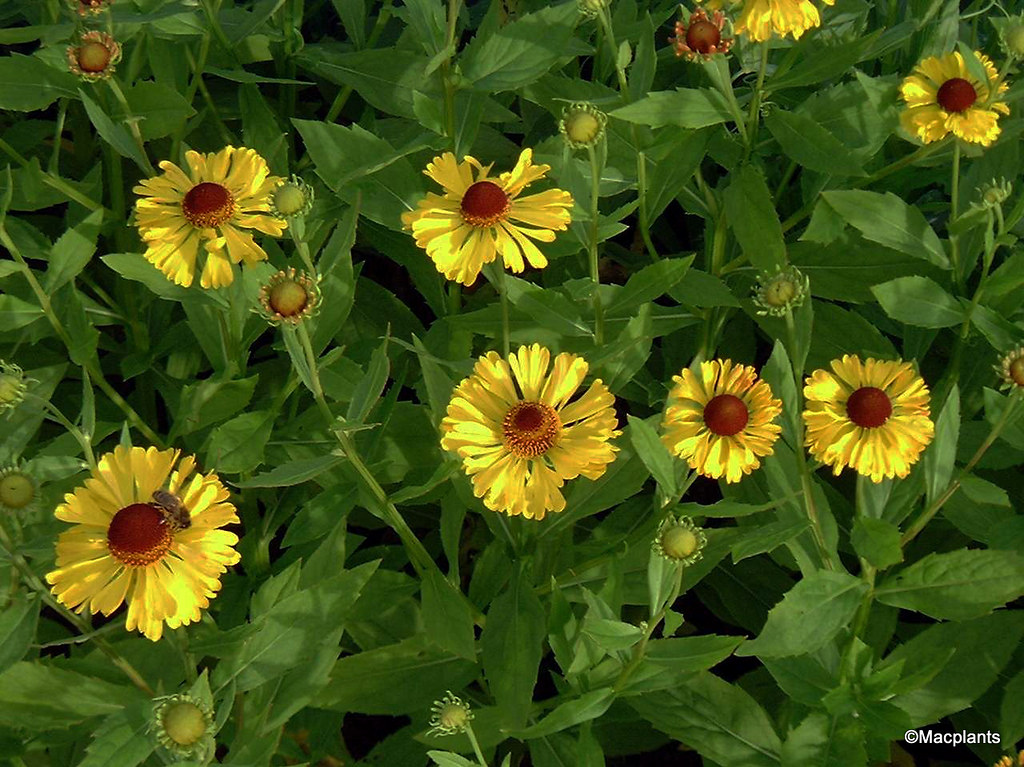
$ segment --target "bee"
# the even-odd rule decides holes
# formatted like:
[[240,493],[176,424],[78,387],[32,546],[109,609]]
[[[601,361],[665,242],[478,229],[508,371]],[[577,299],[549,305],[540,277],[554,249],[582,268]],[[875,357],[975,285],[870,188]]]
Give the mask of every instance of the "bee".
[[174,532],[185,530],[191,526],[191,516],[189,511],[183,503],[180,497],[173,493],[165,490],[160,489],[153,492],[152,497],[154,506],[164,514],[164,522],[170,526]]

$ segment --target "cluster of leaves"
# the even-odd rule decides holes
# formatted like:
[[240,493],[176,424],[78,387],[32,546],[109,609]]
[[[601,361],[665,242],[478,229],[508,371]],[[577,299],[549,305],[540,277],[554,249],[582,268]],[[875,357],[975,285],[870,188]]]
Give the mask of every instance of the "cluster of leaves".
[[[898,129],[898,84],[921,57],[949,52],[959,42],[998,53],[984,16],[962,16],[958,2],[842,0],[800,41],[773,40],[760,84],[761,49],[740,39],[731,57],[688,65],[666,43],[676,5],[614,0],[602,25],[570,3],[513,2],[444,6],[440,0],[254,0],[119,0],[104,18],[125,50],[117,75],[124,102],[102,81],[83,85],[67,71],[64,48],[80,20],[56,1],[7,3],[0,11],[0,138],[10,166],[0,176],[0,232],[28,261],[0,260],[0,356],[26,368],[32,396],[0,419],[0,466],[20,459],[43,487],[36,515],[19,521],[18,552],[38,575],[51,569],[60,524],[49,512],[83,478],[80,445],[47,415],[46,402],[66,413],[99,451],[122,441],[145,442],[141,423],[230,482],[241,517],[241,560],[203,621],[154,644],[124,631],[119,615],[94,625],[158,692],[186,690],[213,703],[223,764],[313,763],[330,758],[372,765],[465,765],[469,739],[427,735],[430,704],[450,688],[473,704],[473,730],[487,758],[538,767],[635,763],[635,755],[684,747],[716,765],[859,765],[886,759],[911,726],[999,732],[1003,741],[960,754],[964,763],[992,762],[1024,735],[1023,612],[1004,608],[1024,592],[1024,524],[1013,499],[1024,497],[1024,422],[1001,419],[1009,399],[994,390],[993,363],[1024,338],[1024,255],[1013,232],[1023,216],[1019,107],[1024,78],[1009,90],[1001,140],[989,149],[966,148],[957,186],[951,142],[920,155]],[[566,511],[536,523],[484,511],[453,457],[441,453],[437,428],[453,388],[481,352],[500,346],[502,316],[492,287],[454,292],[401,227],[399,216],[426,193],[421,167],[448,148],[507,168],[525,145],[578,202],[591,199],[590,164],[565,146],[556,125],[564,103],[590,100],[609,114],[599,185],[605,343],[597,345],[585,253],[592,222],[579,204],[570,230],[545,249],[550,267],[507,279],[512,340],[580,353],[619,399],[622,450],[603,478],[570,483]],[[278,175],[303,174],[318,190],[304,233],[321,275],[322,309],[309,326],[321,382],[332,412],[432,558],[421,562],[394,539],[383,502],[339,451],[310,395],[310,366],[293,333],[271,329],[253,311],[260,282],[296,259],[289,244],[263,240],[271,259],[219,292],[177,287],[143,259],[130,219],[133,185],[155,161],[229,145],[255,147]],[[151,705],[93,645],[73,633],[16,572],[9,552],[0,557],[0,753],[31,765],[131,766],[156,762],[148,718]],[[933,391],[936,440],[907,480],[877,484],[819,473],[802,485],[798,377],[844,354],[917,360]],[[659,443],[656,431],[671,376],[695,359],[719,356],[757,365],[785,406],[783,436],[761,470],[733,487],[698,479],[681,504],[687,468]],[[811,297],[794,316],[794,343],[780,318],[760,316],[749,297],[757,272],[791,263],[809,276]],[[709,545],[672,602],[674,572],[649,546],[669,511],[704,524]],[[1004,209],[972,208],[979,186],[1000,175],[1016,186]],[[823,568],[805,508],[810,493],[836,570]],[[940,513],[916,536],[902,535],[928,508]]]

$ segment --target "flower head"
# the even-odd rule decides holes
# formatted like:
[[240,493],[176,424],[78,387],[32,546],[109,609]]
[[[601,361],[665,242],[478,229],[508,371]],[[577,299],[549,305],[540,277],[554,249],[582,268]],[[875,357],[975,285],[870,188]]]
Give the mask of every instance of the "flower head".
[[559,130],[569,147],[573,149],[583,149],[597,145],[604,137],[607,119],[606,115],[592,104],[587,102],[574,102],[564,107],[559,124]]
[[484,166],[468,155],[460,164],[450,152],[434,159],[423,172],[445,188],[444,196],[430,193],[418,203],[418,210],[402,213],[402,220],[406,229],[411,229],[417,245],[425,250],[439,271],[448,278],[469,286],[478,277],[483,265],[492,261],[500,254],[505,266],[517,273],[524,271],[524,261],[537,268],[547,266],[547,260],[530,238],[546,243],[555,240],[555,231],[565,230],[571,220],[572,197],[567,191],[553,189],[523,197],[518,196],[530,184],[544,177],[551,166],[532,164],[532,149],[524,149],[514,169],[495,178],[489,177],[491,165]]
[[109,34],[95,30],[81,33],[76,44],[67,47],[66,52],[69,68],[72,73],[87,81],[95,81],[109,78],[116,70],[116,65],[121,59],[122,53],[120,45]]
[[856,356],[846,355],[841,359],[831,361],[831,370],[816,369],[806,380],[804,391],[807,407],[802,415],[807,429],[806,445],[814,458],[832,467],[836,476],[847,466],[877,483],[884,478],[905,477],[933,437],[934,425],[930,418],[930,395],[926,384],[909,363],[901,361],[861,360]]
[[757,288],[754,295],[754,302],[759,308],[758,315],[783,316],[802,305],[809,292],[809,278],[804,275],[794,266],[790,266],[783,270],[778,266],[774,274],[763,272],[759,275]]
[[[797,40],[809,29],[818,27],[821,22],[818,8],[809,0],[744,0],[734,27],[736,34],[744,36],[755,42],[764,42],[772,36],[773,32],[781,37],[791,34]],[[719,0],[708,4],[713,8],[719,7],[723,3]],[[828,5],[833,5],[835,0],[823,0]]]
[[609,0],[577,0],[577,5],[580,12],[585,18],[592,18],[598,16],[607,5]]
[[72,11],[83,17],[87,15],[97,15],[104,11],[112,2],[112,0],[68,0],[68,4]]
[[22,402],[27,391],[27,380],[21,368],[15,364],[0,360],[0,413],[14,408]]
[[141,196],[135,206],[137,224],[147,247],[145,257],[175,283],[187,287],[193,282],[200,250],[206,254],[200,284],[205,288],[218,288],[231,284],[235,278],[232,264],[243,262],[251,265],[266,259],[267,255],[247,230],[253,229],[274,236],[281,236],[288,223],[270,214],[270,193],[283,182],[282,178],[270,175],[266,161],[252,149],[228,146],[216,153],[186,152],[189,174],[170,161],[161,161],[162,175],[141,181],[132,191]]
[[[186,455],[178,464],[179,451],[120,447],[100,458],[95,474],[66,498],[55,512],[57,518],[75,525],[59,537],[56,548],[56,569],[45,576],[58,600],[69,608],[110,614],[127,600],[128,606],[126,629],[139,631],[154,642],[162,636],[164,624],[173,628],[196,621],[220,588],[220,576],[241,557],[232,547],[239,540],[235,534],[219,528],[239,521],[227,491],[215,473],[197,474],[195,458]],[[167,511],[154,502],[154,493],[166,486],[178,498],[190,517],[187,526],[169,523]]]
[[1024,57],[1024,13],[1017,16],[1004,20],[1000,27],[1000,41],[1003,48],[1009,56],[1016,58],[1020,58]]
[[288,218],[294,216],[307,215],[312,208],[315,196],[313,187],[297,176],[293,174],[288,182],[282,179],[280,183],[273,191],[270,197],[270,208],[271,214],[278,218]]
[[581,475],[594,480],[604,474],[617,449],[609,441],[620,434],[613,408],[614,397],[598,378],[582,395],[570,402],[589,370],[585,359],[565,352],[556,356],[549,374],[550,352],[537,344],[521,348],[506,361],[493,351],[478,360],[472,375],[461,382],[454,392],[441,425],[443,449],[457,453],[473,483],[475,493],[489,509],[541,520],[548,511],[561,512],[566,503],[559,489],[565,482]]
[[[998,123],[999,114],[1009,114],[1009,107],[1004,103],[996,101],[990,103],[991,86],[999,79],[996,67],[986,55],[976,53],[986,72],[987,82],[980,81],[972,75],[962,55],[957,51],[943,56],[926,58],[918,64],[913,73],[903,81],[900,87],[901,96],[908,106],[900,115],[901,125],[906,131],[926,144],[943,139],[951,132],[960,139],[985,146],[992,144],[1001,132]],[[996,96],[1001,95],[1008,87],[1006,83],[1000,83]]]
[[782,428],[773,422],[781,412],[781,401],[773,396],[769,385],[758,377],[755,368],[717,359],[701,363],[698,374],[687,368],[673,378],[676,384],[670,393],[663,423],[663,442],[673,454],[688,461],[690,467],[705,476],[733,483],[760,466],[761,458],[771,454]]
[[693,523],[690,518],[669,515],[662,523],[652,544],[652,550],[657,554],[670,562],[686,566],[692,565],[701,559],[707,540],[705,533]]
[[278,272],[260,289],[259,300],[263,310],[262,315],[272,324],[286,323],[296,325],[319,311],[320,294],[316,281],[304,272],[297,272],[293,267]]
[[725,17],[721,10],[715,10],[710,18],[704,9],[697,7],[690,15],[687,21],[677,20],[675,24],[675,36],[668,39],[673,45],[677,56],[684,56],[690,61],[695,61],[700,57],[708,60],[714,55],[728,53],[733,43],[733,38],[724,38],[722,34],[725,23]]
[[432,736],[443,735],[454,735],[465,731],[470,725],[473,715],[468,704],[448,690],[443,698],[434,702],[431,708],[432,715],[429,721],[431,728],[427,734]]
[[160,745],[178,761],[189,759],[202,761],[214,750],[212,709],[205,702],[190,695],[177,694],[156,699],[150,727]]
[[1002,380],[1001,388],[1009,389],[1020,392],[1024,392],[1024,345],[1004,355],[995,369]]
[[39,493],[38,483],[31,473],[23,466],[15,465],[0,469],[0,512],[23,514],[29,512],[37,505]]

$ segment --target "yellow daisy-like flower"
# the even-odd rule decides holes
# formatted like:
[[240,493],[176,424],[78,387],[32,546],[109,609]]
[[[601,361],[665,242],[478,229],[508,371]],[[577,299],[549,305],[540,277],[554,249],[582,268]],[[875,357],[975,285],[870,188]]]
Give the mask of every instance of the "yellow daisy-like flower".
[[803,416],[807,431],[806,444],[813,457],[832,467],[836,476],[848,465],[877,484],[884,478],[905,477],[934,436],[934,425],[930,418],[930,395],[926,384],[908,362],[868,359],[864,362],[854,355],[847,355],[830,363],[831,371],[819,369],[807,378],[804,390],[807,406]]
[[255,264],[268,257],[245,228],[280,237],[287,225],[286,221],[269,214],[272,193],[285,179],[270,175],[267,163],[255,150],[229,146],[217,153],[203,154],[192,151],[185,153],[189,168],[188,175],[173,163],[165,160],[160,163],[163,174],[140,182],[132,191],[142,196],[136,203],[136,223],[147,246],[145,257],[175,283],[187,287],[191,285],[196,271],[197,256],[202,245],[206,255],[201,280],[202,288],[220,288],[234,281],[233,263]]
[[589,371],[586,360],[568,353],[557,354],[549,374],[550,351],[536,344],[521,348],[506,361],[494,350],[478,360],[471,376],[463,380],[455,390],[441,425],[443,449],[457,453],[473,483],[475,493],[489,509],[541,520],[548,511],[561,512],[566,502],[559,489],[567,481],[581,475],[593,480],[603,475],[618,449],[608,441],[620,434],[613,408],[614,397],[598,378],[581,396],[569,402]]
[[[958,51],[939,57],[929,57],[919,63],[912,74],[904,80],[900,87],[900,93],[907,106],[900,116],[901,126],[926,144],[943,139],[951,132],[963,140],[987,146],[993,143],[1000,133],[999,114],[1009,114],[1009,107],[1003,102],[990,103],[990,84],[998,79],[997,69],[988,57],[980,53],[976,54],[984,66],[988,82],[980,82],[969,71],[962,55]],[[1003,82],[998,89],[997,96],[1005,92],[1009,86]]]
[[676,384],[670,392],[663,424],[663,442],[673,454],[688,461],[689,466],[705,476],[734,483],[760,466],[762,457],[770,455],[782,428],[773,422],[782,411],[781,401],[773,396],[770,386],[758,377],[755,368],[717,359],[701,363],[699,375],[687,368],[672,378]]
[[[66,498],[55,512],[57,518],[76,525],[60,535],[56,548],[56,569],[45,576],[58,600],[69,608],[109,615],[127,600],[128,606],[126,629],[139,631],[154,642],[162,636],[164,622],[172,629],[199,620],[201,611],[220,588],[220,576],[241,558],[232,547],[239,540],[234,533],[218,528],[239,521],[227,491],[215,473],[197,474],[195,458],[186,455],[177,466],[180,451],[119,447],[101,457],[96,473]],[[176,497],[179,509],[168,499],[167,492]]]
[[452,153],[445,153],[428,164],[424,173],[444,188],[444,196],[430,193],[419,202],[417,210],[404,212],[402,218],[404,228],[412,230],[417,246],[426,250],[438,270],[448,278],[469,286],[477,278],[484,264],[492,262],[500,252],[505,266],[517,273],[524,271],[524,260],[537,269],[546,266],[548,261],[531,239],[547,243],[555,240],[555,231],[565,230],[571,220],[572,196],[564,190],[554,189],[523,197],[518,196],[530,184],[544,177],[551,166],[532,164],[532,149],[523,149],[515,168],[494,178],[488,177],[492,165],[485,166],[469,155],[459,164]]
[[[734,30],[737,35],[742,35],[755,42],[764,42],[772,36],[773,32],[783,37],[791,33],[794,39],[798,39],[809,29],[818,27],[821,22],[818,8],[809,0],[745,0],[734,25]],[[708,3],[710,8],[717,9],[725,3],[721,0]],[[835,0],[823,0],[828,5],[833,5]]]

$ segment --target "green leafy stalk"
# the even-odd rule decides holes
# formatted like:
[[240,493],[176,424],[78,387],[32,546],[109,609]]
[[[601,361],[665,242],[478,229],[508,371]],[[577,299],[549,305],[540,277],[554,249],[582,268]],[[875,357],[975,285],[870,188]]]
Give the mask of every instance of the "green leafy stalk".
[[600,281],[598,251],[599,223],[600,219],[599,210],[600,182],[602,172],[601,161],[593,146],[587,148],[589,154],[591,175],[590,234],[588,242],[588,249],[590,273],[593,284],[593,305],[595,320],[595,342],[598,346],[603,344],[604,336],[604,324],[603,309],[600,296]]

